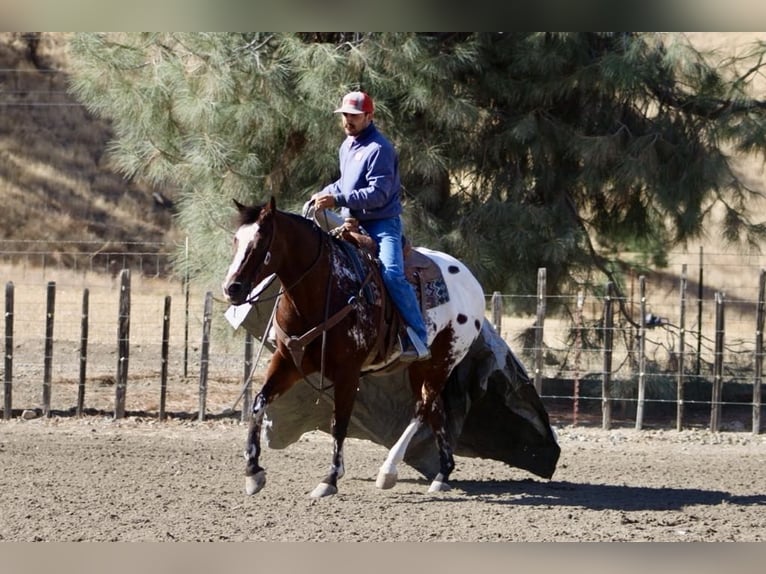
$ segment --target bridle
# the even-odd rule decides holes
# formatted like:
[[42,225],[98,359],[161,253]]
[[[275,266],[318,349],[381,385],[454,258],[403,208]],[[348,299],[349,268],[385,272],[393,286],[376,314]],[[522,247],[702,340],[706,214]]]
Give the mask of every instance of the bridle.
[[[324,251],[325,238],[320,228],[314,225],[315,230],[319,236],[319,246],[318,251],[311,265],[290,285],[282,288],[275,294],[263,299],[258,299],[258,294],[248,298],[243,302],[251,304],[259,302],[269,301],[277,298],[283,294],[288,292],[299,284],[318,264]],[[271,258],[271,249],[276,233],[276,221],[272,232],[268,249],[261,265],[267,265]]]

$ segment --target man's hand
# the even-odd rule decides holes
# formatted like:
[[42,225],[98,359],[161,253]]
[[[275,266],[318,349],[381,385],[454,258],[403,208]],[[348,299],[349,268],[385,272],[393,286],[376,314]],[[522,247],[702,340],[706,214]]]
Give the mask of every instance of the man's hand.
[[316,211],[321,211],[319,210],[334,208],[336,205],[334,197],[330,194],[326,194],[316,193],[311,198],[314,202],[314,206]]
[[355,218],[345,218],[344,222],[342,226],[345,230],[358,233],[360,232],[359,220]]

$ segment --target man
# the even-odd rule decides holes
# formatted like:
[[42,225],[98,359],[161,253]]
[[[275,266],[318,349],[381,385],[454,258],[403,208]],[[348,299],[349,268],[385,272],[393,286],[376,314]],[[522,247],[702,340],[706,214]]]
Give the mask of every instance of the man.
[[347,136],[339,149],[340,178],[312,196],[316,211],[339,207],[344,216],[357,219],[360,225],[378,244],[383,281],[406,326],[409,340],[403,344],[402,360],[422,360],[430,358],[426,328],[414,290],[405,278],[402,248],[402,233],[400,185],[397,154],[392,144],[377,129],[373,121],[374,107],[372,99],[365,92],[355,91],[344,95],[341,106],[333,112],[341,115],[343,128]]

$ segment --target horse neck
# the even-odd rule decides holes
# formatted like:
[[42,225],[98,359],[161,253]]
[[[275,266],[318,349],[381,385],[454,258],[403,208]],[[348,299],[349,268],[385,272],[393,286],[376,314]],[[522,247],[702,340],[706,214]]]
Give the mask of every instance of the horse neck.
[[316,300],[321,297],[322,307],[324,306],[324,295],[329,273],[331,250],[329,245],[322,245],[326,240],[324,233],[319,231],[309,220],[302,220],[281,213],[276,223],[276,236],[273,251],[279,250],[278,256],[281,263],[276,273],[282,285],[285,297],[292,301],[294,306],[303,313],[304,308],[317,307]]

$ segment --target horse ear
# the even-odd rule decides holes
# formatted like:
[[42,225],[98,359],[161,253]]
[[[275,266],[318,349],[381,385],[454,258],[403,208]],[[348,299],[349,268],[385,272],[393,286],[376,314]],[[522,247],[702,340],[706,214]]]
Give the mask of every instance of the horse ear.
[[276,201],[274,196],[272,195],[270,198],[269,205],[269,209],[272,211],[276,211]]
[[246,208],[247,207],[235,199],[233,199],[233,202],[236,207],[238,211],[238,212],[242,213]]

